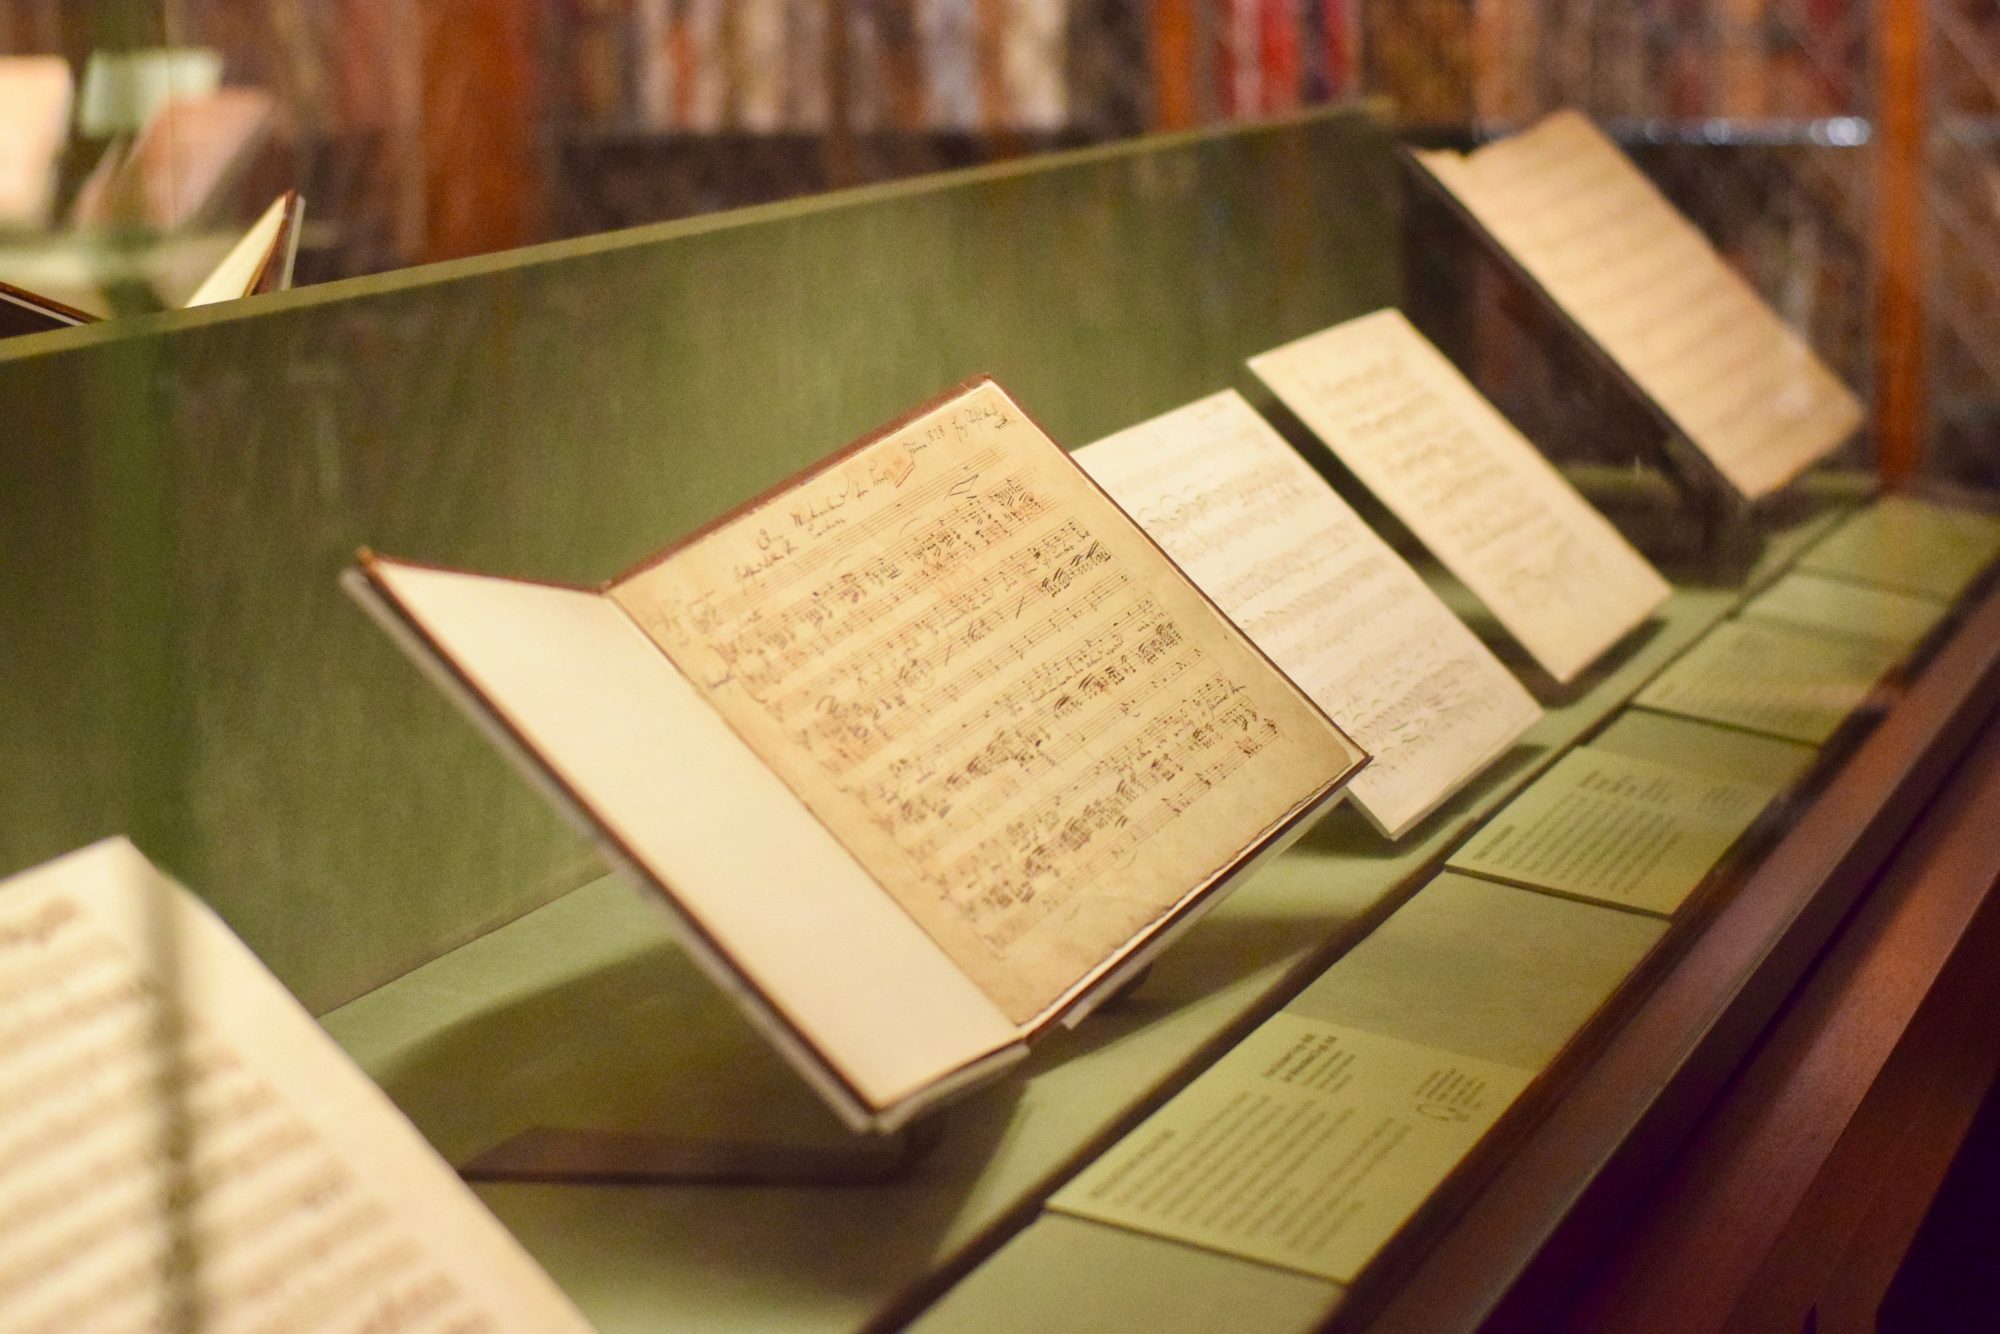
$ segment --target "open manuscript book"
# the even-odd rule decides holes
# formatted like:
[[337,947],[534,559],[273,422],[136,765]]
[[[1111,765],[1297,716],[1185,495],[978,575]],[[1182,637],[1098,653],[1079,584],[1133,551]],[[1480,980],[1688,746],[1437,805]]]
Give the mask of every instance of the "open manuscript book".
[[[199,285],[184,305],[189,308],[290,288],[304,204],[297,192],[288,192],[274,201]],[[0,282],[0,337],[53,330],[97,322],[99,317],[46,296]]]
[[583,1334],[587,1323],[437,1154],[217,917],[122,840],[109,840],[1,882],[0,886],[0,1259],[0,1325],[13,1332],[127,1329],[337,1331],[439,1330]]
[[438,570],[364,554],[348,586],[621,863],[662,892],[689,947],[853,1127],[888,1129],[1019,1056],[1030,1039],[1098,1004],[1256,860],[1279,849],[1333,799],[1368,757],[1238,631],[995,383],[982,379],[841,452],[600,589],[571,588]]
[[1576,111],[1561,111],[1519,134],[1463,154],[1448,150],[1416,152],[1415,160],[1497,250],[1604,355],[1612,369],[1742,498],[1754,501],[1779,489],[1842,443],[1863,419],[1858,399],[1601,130]]

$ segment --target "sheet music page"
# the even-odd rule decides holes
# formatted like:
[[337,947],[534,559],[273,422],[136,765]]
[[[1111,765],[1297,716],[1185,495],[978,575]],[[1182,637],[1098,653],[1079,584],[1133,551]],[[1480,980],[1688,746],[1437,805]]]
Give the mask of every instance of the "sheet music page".
[[1463,155],[1448,151],[1419,153],[1419,160],[1749,499],[1772,493],[1849,436],[1862,420],[1861,403],[1611,141],[1583,115],[1564,110],[1519,134]]
[[1390,838],[1403,833],[1516,741],[1542,714],[1531,695],[1413,572],[1236,391],[1225,391],[1076,451],[1075,458],[1242,630],[1375,758],[1347,789],[1368,818]]
[[639,626],[914,920],[1018,1023],[1036,1020],[1261,841],[1333,790],[1364,755],[1242,637],[995,384],[983,382],[723,521],[610,590]]
[[110,841],[0,884],[0,1323],[18,1334],[95,1329],[201,1329],[205,1331],[586,1331],[584,1320],[435,1153],[220,922],[124,843]]
[[1504,628],[1559,682],[1569,682],[1650,615],[1671,592],[1665,580],[1398,311],[1383,309],[1252,358],[1249,364],[1283,401],[1489,609]]

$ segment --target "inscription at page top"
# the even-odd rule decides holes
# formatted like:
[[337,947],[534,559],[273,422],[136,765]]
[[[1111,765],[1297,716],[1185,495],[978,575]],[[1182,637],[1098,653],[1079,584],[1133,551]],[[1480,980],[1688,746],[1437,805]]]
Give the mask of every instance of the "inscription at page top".
[[1401,833],[1518,738],[1541,714],[1532,697],[1423,582],[1238,394],[1228,390],[1079,450],[1075,457],[1250,637],[1375,758],[1348,790],[1370,820],[1392,837]]
[[1464,157],[1447,153],[1424,154],[1424,163],[1596,342],[1620,364],[1739,490],[1752,499],[1774,490],[1835,446],[1861,421],[1859,401],[1598,128],[1576,113],[1566,112]]
[[1361,760],[1360,752],[1242,639],[996,386],[982,384],[711,531],[615,588],[612,593],[740,734],[949,955],[1017,1022],[1028,1023]]
[[1353,320],[1253,359],[1255,370],[1352,471],[1460,578],[1555,679],[1568,682],[1641,621],[1669,594],[1667,583],[1397,311],[1385,311]]

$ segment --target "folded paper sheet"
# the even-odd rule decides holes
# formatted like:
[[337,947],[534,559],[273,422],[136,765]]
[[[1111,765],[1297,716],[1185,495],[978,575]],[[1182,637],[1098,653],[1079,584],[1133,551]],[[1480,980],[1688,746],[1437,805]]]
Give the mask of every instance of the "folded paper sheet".
[[1399,837],[1504,752],[1542,715],[1533,698],[1409,567],[1237,393],[1228,390],[1076,451],[1075,458],[1249,637],[1375,758],[1347,789],[1351,798],[1378,830]]
[[1671,592],[1665,580],[1399,312],[1384,309],[1251,358],[1250,365],[1281,399],[1490,610],[1504,628],[1559,682],[1570,682],[1657,609]]
[[1600,129],[1579,113],[1563,111],[1518,134],[1464,154],[1446,150],[1417,153],[1416,158],[1529,277],[1652,401],[1744,497],[1755,500],[1776,490],[1842,443],[1862,421],[1861,403]]
[[122,841],[100,844],[0,884],[0,1085],[0,1311],[9,1330],[188,1329],[586,1331],[584,1320],[438,1156],[217,918]]

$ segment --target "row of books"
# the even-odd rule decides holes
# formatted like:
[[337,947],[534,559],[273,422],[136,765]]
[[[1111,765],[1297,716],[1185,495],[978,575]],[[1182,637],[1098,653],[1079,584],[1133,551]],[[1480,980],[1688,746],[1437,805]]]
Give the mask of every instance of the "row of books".
[[[1661,0],[1622,5],[1556,4],[1541,0],[1455,0],[1419,5],[1367,5],[1361,0],[1162,0],[1124,16],[1065,0],[868,0],[845,7],[842,29],[819,0],[573,0],[566,27],[571,108],[582,122],[662,132],[820,131],[837,122],[862,132],[880,129],[959,131],[1063,128],[1081,109],[1121,101],[1145,108],[1149,125],[1168,128],[1272,114],[1364,92],[1388,94],[1415,123],[1518,124],[1561,104],[1585,103],[1607,116],[1643,118],[1807,118],[1852,113],[1864,90],[1866,28],[1853,6],[1762,1],[1724,16]],[[1073,59],[1074,52],[1109,35],[1125,34],[1125,59]]]

